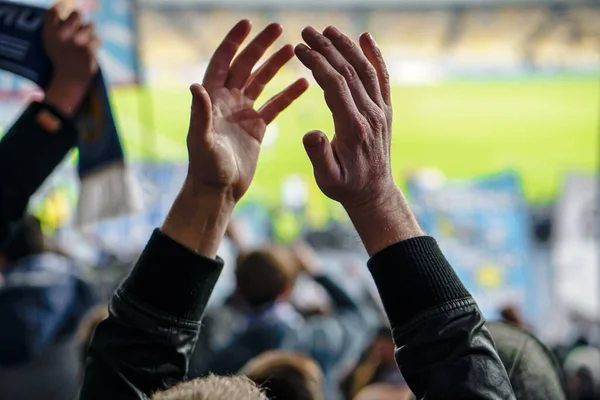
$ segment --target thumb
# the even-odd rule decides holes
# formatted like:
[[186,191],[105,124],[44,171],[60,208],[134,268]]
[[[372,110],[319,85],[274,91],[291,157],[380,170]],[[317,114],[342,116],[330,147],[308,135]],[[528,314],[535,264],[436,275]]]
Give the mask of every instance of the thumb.
[[311,131],[306,134],[303,139],[303,143],[308,156],[313,166],[316,175],[327,176],[334,178],[338,175],[339,169],[336,164],[331,145],[328,139],[324,133],[320,131]]
[[189,88],[192,95],[192,100],[190,126],[190,131],[193,131],[195,135],[200,135],[207,138],[212,122],[212,105],[210,97],[208,93],[204,87],[198,84],[194,84]]

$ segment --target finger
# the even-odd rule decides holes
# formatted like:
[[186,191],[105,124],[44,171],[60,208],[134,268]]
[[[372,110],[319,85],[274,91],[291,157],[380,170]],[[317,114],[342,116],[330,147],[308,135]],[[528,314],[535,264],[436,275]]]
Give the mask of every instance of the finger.
[[273,121],[276,117],[306,91],[309,85],[307,79],[301,78],[289,86],[277,95],[273,97],[262,106],[258,111],[259,114],[263,120],[267,125]]
[[62,40],[67,40],[74,36],[78,31],[81,25],[82,21],[81,14],[77,11],[73,11],[69,16],[64,22],[59,30],[59,34]]
[[[346,81],[329,63],[324,56],[302,44],[298,44],[294,50],[298,58],[305,66],[311,70],[316,81],[324,91],[325,100],[333,115],[335,122],[339,121],[345,125],[361,124],[360,114],[352,97]],[[345,134],[345,131],[339,134]]]
[[389,73],[382,54],[377,44],[371,34],[365,33],[361,35],[359,42],[362,50],[369,61],[376,70],[380,89],[382,97],[386,105],[390,107],[392,106]]
[[359,46],[358,46],[347,36],[331,25],[323,31],[323,35],[328,38],[335,47],[347,61],[351,64],[358,75],[362,84],[373,101],[381,107],[384,103],[381,93],[377,72],[374,67],[369,61]]
[[101,46],[102,44],[102,39],[96,36],[97,35],[92,35],[92,37],[88,45],[90,49],[93,53],[96,53]]
[[273,54],[250,78],[244,90],[244,93],[246,97],[252,100],[256,100],[263,91],[265,87],[285,64],[294,56],[293,46],[289,45],[286,45]]
[[88,45],[93,38],[94,34],[94,27],[93,23],[92,23],[82,25],[79,29],[75,34],[73,40],[75,44],[82,46]]
[[209,135],[212,122],[212,105],[210,97],[208,93],[204,87],[198,84],[194,84],[189,88],[192,95],[192,101],[190,123],[190,129],[188,135],[198,135],[204,140],[208,142],[211,140]]
[[225,86],[231,89],[241,89],[246,83],[251,74],[252,70],[256,64],[264,54],[269,47],[274,43],[281,34],[283,29],[280,24],[274,23],[269,25],[255,37],[241,53],[236,57],[231,66]]
[[48,35],[51,31],[57,29],[60,24],[60,10],[61,6],[59,2],[53,6],[49,9],[48,9],[44,15],[44,35]]
[[244,40],[250,32],[251,28],[251,23],[247,20],[242,20],[235,25],[228,33],[215,51],[210,61],[205,74],[203,82],[203,86],[208,89],[224,86],[228,76],[230,68],[230,64],[235,54]]
[[302,32],[302,36],[307,44],[312,48],[324,56],[332,67],[345,79],[354,100],[359,110],[364,110],[372,107],[373,105],[367,92],[354,68],[335,47],[329,39],[321,34],[311,27],[307,27]]
[[307,154],[313,166],[315,177],[318,181],[321,177],[335,181],[339,181],[341,177],[341,170],[334,156],[333,150],[329,141],[325,134],[320,131],[311,131],[304,136],[303,143]]

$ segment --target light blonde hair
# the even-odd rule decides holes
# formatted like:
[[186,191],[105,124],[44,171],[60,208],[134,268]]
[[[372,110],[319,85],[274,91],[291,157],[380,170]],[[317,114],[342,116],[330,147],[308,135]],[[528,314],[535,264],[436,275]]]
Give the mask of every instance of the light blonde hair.
[[292,400],[323,400],[323,379],[321,369],[313,359],[303,354],[279,351],[269,351],[251,360],[241,371],[264,390],[269,398]]
[[195,379],[191,381],[183,382],[165,391],[156,393],[152,396],[151,400],[252,400],[268,400],[263,391],[254,384],[251,380],[244,376],[223,376],[209,375],[208,377]]

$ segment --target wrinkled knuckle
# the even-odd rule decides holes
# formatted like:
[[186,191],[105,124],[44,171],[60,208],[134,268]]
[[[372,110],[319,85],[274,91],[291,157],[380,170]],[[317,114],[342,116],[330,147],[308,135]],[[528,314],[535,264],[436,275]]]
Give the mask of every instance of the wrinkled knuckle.
[[386,117],[385,113],[379,109],[374,109],[369,112],[366,117],[369,126],[372,130],[377,131],[382,131],[385,125]]
[[330,40],[325,37],[321,35],[318,35],[315,39],[317,46],[323,49],[327,49],[332,47],[332,44]]
[[358,119],[352,124],[355,128],[355,134],[357,138],[358,138],[360,142],[366,142],[368,139],[371,129],[368,124],[368,122],[363,119]]
[[340,90],[342,89],[345,84],[346,81],[343,75],[339,74],[334,74],[334,75],[330,77],[331,81],[336,88]]
[[352,82],[356,80],[357,75],[355,69],[350,65],[348,64],[341,66],[340,73],[347,82]]
[[363,67],[364,73],[366,78],[371,81],[377,81],[377,73],[374,67],[368,62],[364,62]]
[[343,46],[351,50],[353,50],[356,46],[354,42],[348,37],[344,35],[340,38],[342,46]]
[[389,73],[387,69],[388,68],[383,68],[382,71],[382,75],[385,81],[389,81],[390,77]]

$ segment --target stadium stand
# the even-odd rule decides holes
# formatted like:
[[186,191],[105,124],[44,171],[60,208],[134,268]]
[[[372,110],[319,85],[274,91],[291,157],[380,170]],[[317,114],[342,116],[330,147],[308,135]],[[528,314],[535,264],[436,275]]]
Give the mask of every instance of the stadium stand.
[[[311,25],[319,29],[334,25],[355,36],[368,29],[377,38],[390,63],[399,63],[412,61],[434,63],[451,72],[467,71],[522,72],[529,70],[588,70],[600,67],[600,7],[592,5],[575,5],[560,9],[543,6],[519,6],[424,9],[414,10],[409,9],[335,12],[331,11],[281,10],[270,11],[215,9],[206,10],[186,9],[180,11],[144,9],[140,17],[143,62],[160,76],[170,74],[186,65],[204,66],[225,29],[240,18],[249,18],[258,27],[272,21],[279,21],[285,28],[279,44],[301,42],[300,32],[304,26]],[[297,73],[302,70],[296,62],[289,70]]]
[[407,58],[433,58],[439,56],[451,16],[448,11],[407,11],[403,12],[375,11],[369,15],[366,27],[376,37],[384,52],[392,57]]
[[466,66],[501,68],[515,69],[521,67],[523,60],[523,48],[528,37],[545,18],[547,13],[545,9],[536,7],[528,9],[512,8],[477,10],[467,10],[462,17],[462,31],[460,37],[449,49],[449,60],[453,65]]

